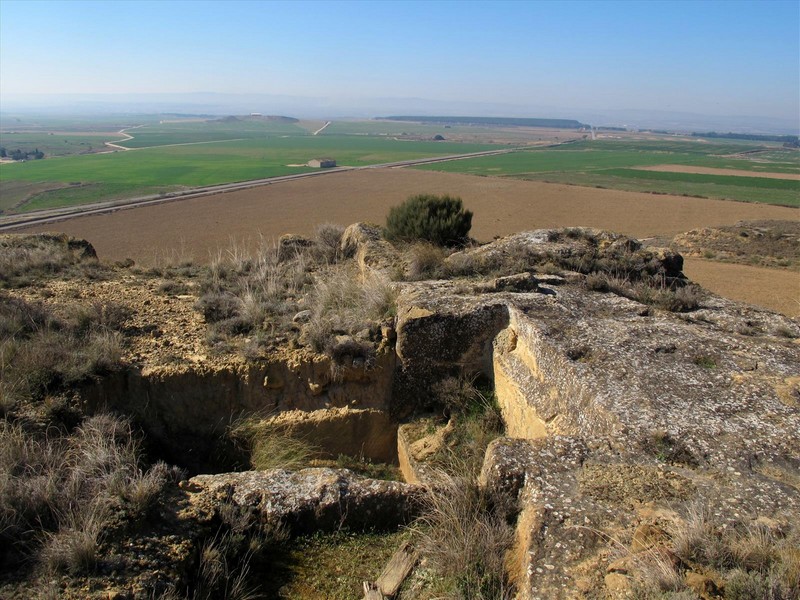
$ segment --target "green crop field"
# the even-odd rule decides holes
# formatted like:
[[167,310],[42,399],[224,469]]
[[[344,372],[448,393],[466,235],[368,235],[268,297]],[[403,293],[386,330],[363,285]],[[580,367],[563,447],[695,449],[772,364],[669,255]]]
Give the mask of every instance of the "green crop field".
[[[173,146],[0,165],[0,205],[7,211],[26,211],[156,193],[165,193],[179,188],[211,185],[313,171],[302,165],[314,157],[327,156],[335,158],[340,166],[358,166],[495,149],[493,145],[418,141],[399,141],[388,138],[360,136],[320,136],[298,135],[213,143]],[[4,198],[25,183],[50,184],[61,189],[40,192],[26,198],[16,198],[9,203]]]
[[572,143],[550,148],[420,166],[415,168],[490,176],[503,176],[560,183],[635,191],[687,195],[794,206],[800,206],[800,182],[795,180],[725,175],[708,175],[668,172],[644,171],[636,168],[666,164],[760,172],[800,174],[800,153],[794,150],[748,143],[726,143],[717,144],[671,141],[589,141]]
[[142,148],[166,145],[246,139],[256,139],[282,135],[297,136],[309,135],[309,132],[293,122],[252,118],[225,118],[207,121],[187,121],[154,123],[125,131],[134,138],[118,144],[128,148]]

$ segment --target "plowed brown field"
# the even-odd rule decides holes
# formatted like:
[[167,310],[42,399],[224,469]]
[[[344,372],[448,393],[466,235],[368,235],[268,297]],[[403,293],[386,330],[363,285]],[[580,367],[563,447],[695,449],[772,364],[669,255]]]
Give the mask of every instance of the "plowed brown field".
[[800,317],[800,275],[793,271],[719,262],[693,258],[685,259],[684,270],[685,275],[721,296],[765,307],[793,317]]
[[[535,228],[586,226],[603,228],[638,237],[667,237],[699,227],[732,224],[740,220],[771,219],[797,219],[800,215],[796,209],[758,204],[648,194],[507,179],[405,169],[377,169],[341,173],[275,184],[247,190],[73,219],[39,227],[29,227],[27,231],[60,231],[92,241],[102,259],[116,260],[128,257],[143,265],[177,253],[203,262],[219,249],[229,247],[232,241],[255,245],[260,235],[276,239],[283,233],[311,234],[320,222],[347,224],[358,221],[383,222],[389,208],[415,193],[447,193],[462,196],[467,207],[474,212],[472,235],[480,240]],[[775,294],[759,283],[752,290],[764,304]],[[747,278],[728,273],[741,288],[750,286]],[[700,271],[696,271],[697,282],[705,283]]]
[[637,170],[696,174],[723,175],[749,177],[779,179],[796,180],[800,181],[800,174],[790,173],[780,173],[751,171],[747,170],[701,167],[686,165],[677,165],[665,164],[642,167],[636,167]]

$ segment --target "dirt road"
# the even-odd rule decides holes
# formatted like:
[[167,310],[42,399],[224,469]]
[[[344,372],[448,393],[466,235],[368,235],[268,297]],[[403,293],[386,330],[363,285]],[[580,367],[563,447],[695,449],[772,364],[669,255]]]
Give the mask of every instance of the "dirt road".
[[331,121],[327,121],[324,125],[312,133],[313,136],[316,136],[326,129],[331,123]]

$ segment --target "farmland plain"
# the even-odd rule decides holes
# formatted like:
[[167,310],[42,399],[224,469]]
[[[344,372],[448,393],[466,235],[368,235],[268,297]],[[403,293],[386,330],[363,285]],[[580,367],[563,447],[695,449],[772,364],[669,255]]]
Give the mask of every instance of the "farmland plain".
[[43,152],[49,157],[66,156],[76,154],[85,154],[107,150],[104,142],[121,137],[116,132],[75,132],[53,131],[44,132],[28,131],[0,132],[0,146],[4,147],[8,152],[18,149],[24,152],[31,152],[37,149]]
[[16,206],[18,212],[88,203],[102,199],[116,199],[154,193],[167,193],[178,189],[257,179],[313,171],[310,167],[301,166],[314,157],[331,156],[341,165],[358,166],[496,149],[496,145],[421,141],[400,141],[388,138],[352,136],[313,136],[305,134],[294,136],[276,136],[200,144],[173,145],[95,155],[66,157],[56,160],[31,161],[0,166],[0,198],[20,182],[50,183],[61,189],[39,193],[25,200],[3,201],[6,211]]
[[[620,190],[705,197],[792,206],[800,206],[800,182],[795,178],[800,171],[800,151],[752,143],[699,143],[695,141],[606,140],[590,141],[586,140],[542,149],[531,149],[500,156],[482,157],[415,167],[420,169],[490,176],[499,176]],[[751,171],[756,175],[762,173],[785,174],[787,179],[694,173],[667,171],[668,165]],[[643,170],[657,165],[662,166],[659,171]]]
[[203,121],[166,121],[155,124],[151,124],[126,132],[134,138],[118,144],[124,147],[131,148],[143,148],[179,144],[265,138],[271,136],[306,136],[310,133],[291,119],[280,119],[229,117]]
[[[341,165],[360,166],[509,147],[520,149],[509,154],[424,165],[420,169],[532,180],[564,184],[659,194],[672,194],[800,207],[800,152],[772,143],[730,140],[717,140],[628,132],[601,134],[605,139],[590,140],[587,131],[459,125],[384,121],[334,121],[314,135],[326,122],[276,117],[249,116],[212,118],[151,116],[98,119],[97,123],[62,120],[3,123],[2,137],[38,143],[48,156],[85,152],[106,140],[122,148],[100,155],[74,156],[0,165],[0,213],[9,214],[179,191],[190,188],[309,172],[303,165],[312,158],[330,155]],[[693,168],[738,170],[739,174],[690,172]],[[755,175],[769,173],[771,178],[742,176],[751,171]],[[117,125],[127,133],[108,131]],[[432,141],[438,134],[446,139]]]

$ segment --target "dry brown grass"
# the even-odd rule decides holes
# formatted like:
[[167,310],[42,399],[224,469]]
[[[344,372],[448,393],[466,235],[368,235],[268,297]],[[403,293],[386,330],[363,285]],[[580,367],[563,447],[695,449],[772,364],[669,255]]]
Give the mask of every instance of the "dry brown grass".
[[471,600],[496,600],[513,597],[513,589],[506,576],[506,554],[513,544],[513,528],[509,524],[507,514],[486,489],[481,488],[471,479],[440,472],[432,474],[423,503],[422,515],[413,526],[419,550],[436,574],[445,580],[444,587],[448,589],[448,598]]
[[2,378],[0,389],[4,414],[9,413],[18,402],[32,398],[36,399],[76,382],[111,371],[121,365],[123,337],[119,331],[127,317],[127,312],[112,304],[96,304],[61,307],[58,316],[52,308],[40,303],[29,302],[0,293],[0,371]]
[[408,280],[415,281],[429,279],[437,279],[446,277],[447,273],[443,263],[447,253],[442,247],[424,242],[419,242],[410,246],[406,251],[408,263],[407,276]]
[[64,570],[74,573],[90,570],[97,560],[97,546],[107,528],[111,514],[122,507],[134,514],[144,513],[153,503],[171,474],[166,466],[161,464],[149,470],[142,469],[140,443],[129,422],[106,414],[87,418],[71,435],[55,429],[43,432],[3,420],[0,424],[0,537],[5,552],[10,552],[15,561],[37,557],[47,571]]
[[83,242],[69,239],[66,235],[50,234],[43,234],[34,236],[18,235],[0,235],[0,288],[16,288],[35,285],[48,278],[67,275],[74,277],[83,277],[89,279],[104,278],[107,274],[107,269],[99,264],[92,248]]
[[395,310],[396,292],[387,277],[378,272],[371,272],[361,276],[353,265],[344,265],[335,271],[326,272],[316,278],[313,290],[308,301],[311,312],[310,320],[305,324],[303,335],[311,347],[318,352],[335,351],[335,345],[330,344],[337,335],[351,335],[374,326],[387,317],[394,315]]
[[248,417],[235,421],[229,429],[228,435],[234,442],[249,458],[250,467],[257,470],[267,470],[279,468],[292,470],[307,467],[310,461],[317,453],[317,449],[306,440],[290,435],[284,430],[271,423],[268,418]]
[[684,574],[689,571],[712,574],[724,590],[726,599],[743,600],[797,600],[800,595],[800,535],[793,524],[769,527],[758,522],[729,524],[725,526],[704,507],[694,505],[688,507],[684,518],[671,527],[669,547],[658,545],[633,556],[636,567],[632,597],[643,600],[683,597],[695,597],[688,588]]
[[694,284],[679,285],[675,283],[667,284],[664,278],[654,277],[648,277],[631,282],[628,278],[611,275],[603,272],[593,272],[586,276],[584,283],[588,290],[603,292],[610,292],[646,304],[655,306],[671,312],[686,312],[699,308],[705,295],[701,287]]

